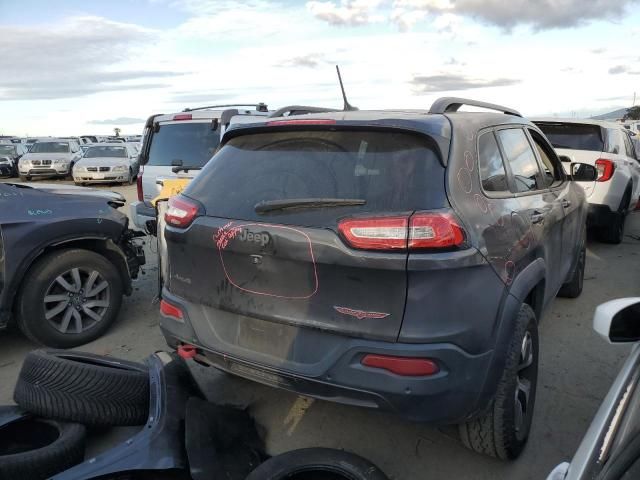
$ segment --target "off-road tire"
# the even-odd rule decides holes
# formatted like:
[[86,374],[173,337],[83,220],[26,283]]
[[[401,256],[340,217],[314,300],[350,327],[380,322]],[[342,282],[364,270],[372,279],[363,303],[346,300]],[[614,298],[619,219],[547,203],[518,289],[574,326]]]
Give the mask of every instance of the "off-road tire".
[[[517,458],[525,447],[529,435],[535,401],[538,367],[538,338],[536,316],[529,305],[523,303],[517,316],[515,328],[508,349],[505,367],[497,388],[496,394],[488,408],[484,413],[464,423],[459,425],[459,432],[463,443],[466,447],[479,453],[505,460],[511,460]],[[527,331],[530,333],[532,341],[533,361],[532,366],[533,370],[530,393],[530,401],[523,434],[518,438],[515,425],[515,417],[517,376],[522,342]]]
[[146,366],[138,364],[85,353],[50,350],[36,350],[29,353],[25,359],[14,392],[14,399],[17,404],[26,410],[41,416],[96,426],[116,426],[145,424],[149,413],[149,378]]

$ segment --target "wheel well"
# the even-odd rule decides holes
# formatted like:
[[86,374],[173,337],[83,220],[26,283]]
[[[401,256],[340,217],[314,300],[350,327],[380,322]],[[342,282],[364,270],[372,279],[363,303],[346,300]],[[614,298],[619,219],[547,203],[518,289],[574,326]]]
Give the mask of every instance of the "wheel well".
[[537,321],[539,321],[541,316],[544,300],[545,284],[545,280],[543,279],[531,290],[525,299],[524,303],[529,305],[533,310],[536,316]]
[[35,262],[44,256],[54,251],[70,249],[82,249],[92,251],[102,255],[115,265],[122,279],[124,293],[128,296],[131,292],[131,282],[126,260],[120,252],[117,246],[110,239],[77,239],[46,247],[44,250],[33,259],[23,273],[18,284],[15,289],[14,306],[15,307],[24,278]]

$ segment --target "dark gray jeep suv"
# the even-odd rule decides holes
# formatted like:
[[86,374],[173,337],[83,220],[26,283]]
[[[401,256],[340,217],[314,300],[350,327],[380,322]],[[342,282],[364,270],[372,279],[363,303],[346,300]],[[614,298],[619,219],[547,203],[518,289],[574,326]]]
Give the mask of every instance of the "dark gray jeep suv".
[[[526,443],[532,418],[538,367],[538,319],[557,292],[573,298],[581,293],[585,261],[585,197],[575,180],[594,180],[594,167],[575,163],[572,182],[540,129],[506,107],[447,97],[436,102],[430,111],[345,111],[293,116],[232,128],[225,134],[219,150],[182,194],[171,199],[165,216],[169,271],[163,291],[161,327],[169,345],[198,361],[253,380],[322,399],[394,411],[411,420],[459,424],[464,443],[476,451],[502,458],[516,458]],[[501,113],[458,113],[462,103],[494,109]]]

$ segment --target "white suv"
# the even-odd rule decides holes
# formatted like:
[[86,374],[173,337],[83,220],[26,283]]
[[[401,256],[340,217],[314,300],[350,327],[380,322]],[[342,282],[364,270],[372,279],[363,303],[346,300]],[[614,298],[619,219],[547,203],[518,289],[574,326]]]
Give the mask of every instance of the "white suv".
[[631,141],[623,125],[605,121],[574,119],[533,119],[534,123],[542,130],[555,148],[558,154],[565,163],[565,169],[573,162],[585,163],[595,166],[598,172],[597,181],[580,183],[584,190],[589,203],[588,226],[597,229],[600,240],[609,243],[620,243],[623,239],[625,220],[628,212],[636,206],[640,193],[640,164]]
[[[137,181],[138,201],[131,204],[131,216],[136,226],[144,229],[148,220],[155,220],[155,209],[148,203],[160,193],[164,180],[170,178],[193,178],[199,170],[214,154],[225,131],[232,125],[242,123],[250,123],[263,120],[271,113],[264,103],[248,105],[221,105],[189,109],[177,113],[156,115],[149,118],[145,127],[139,160],[141,167]],[[251,107],[249,110],[237,107]]]

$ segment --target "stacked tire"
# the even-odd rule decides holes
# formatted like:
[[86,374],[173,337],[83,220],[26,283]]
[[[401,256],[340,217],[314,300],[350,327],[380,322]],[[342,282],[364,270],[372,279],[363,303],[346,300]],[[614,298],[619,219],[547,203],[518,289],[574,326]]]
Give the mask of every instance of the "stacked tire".
[[86,427],[99,427],[141,425],[146,422],[149,410],[149,375],[145,365],[85,353],[55,350],[36,350],[28,354],[23,364],[14,393],[14,399],[19,407],[0,407],[0,480],[9,479],[14,480],[47,478],[65,470],[83,461],[86,435]]

